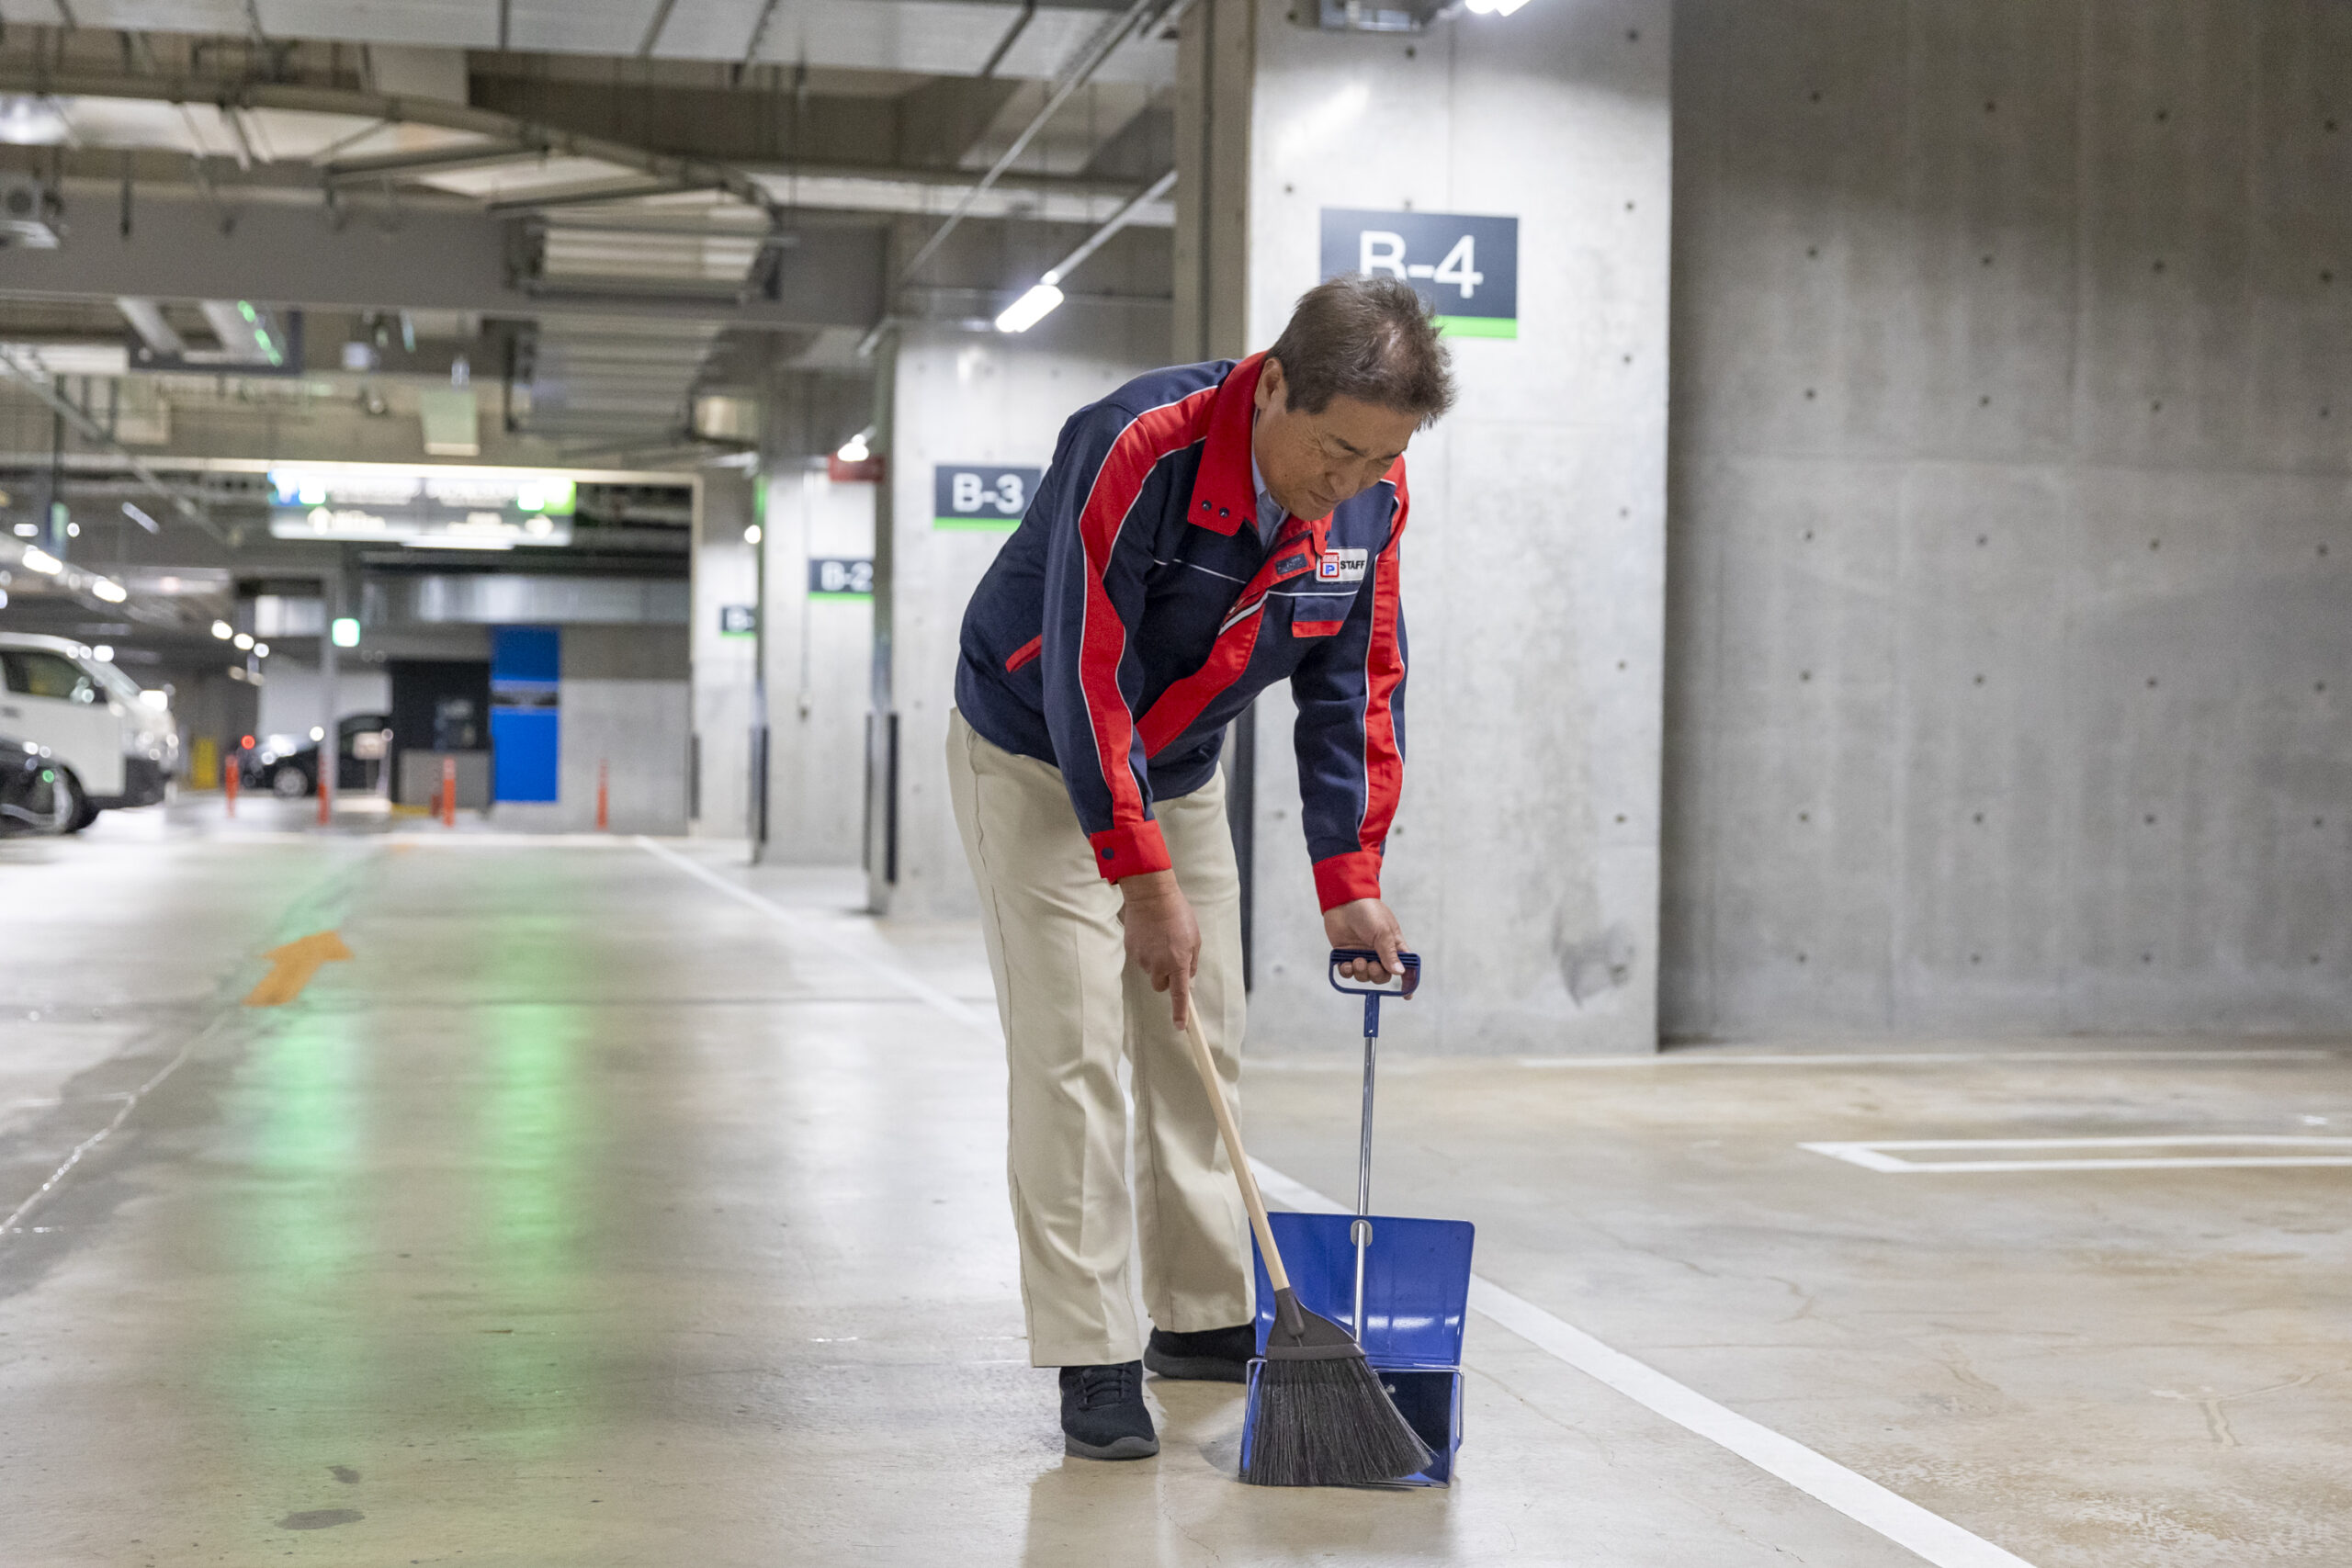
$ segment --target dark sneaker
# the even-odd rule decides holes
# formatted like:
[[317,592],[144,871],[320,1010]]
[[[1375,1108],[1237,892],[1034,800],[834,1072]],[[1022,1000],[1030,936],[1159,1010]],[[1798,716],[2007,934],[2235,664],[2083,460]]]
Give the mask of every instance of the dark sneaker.
[[1247,1382],[1248,1361],[1257,1354],[1256,1325],[1252,1323],[1231,1327],[1188,1333],[1174,1333],[1153,1328],[1142,1362],[1149,1371],[1164,1378],[1240,1382]]
[[1099,1460],[1126,1460],[1150,1457],[1159,1451],[1155,1429],[1142,1395],[1141,1363],[1060,1368],[1061,1416],[1068,1454]]

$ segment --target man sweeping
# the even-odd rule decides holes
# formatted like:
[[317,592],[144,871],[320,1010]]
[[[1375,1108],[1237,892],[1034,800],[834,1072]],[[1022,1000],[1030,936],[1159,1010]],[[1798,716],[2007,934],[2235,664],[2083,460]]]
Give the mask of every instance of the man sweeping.
[[[1399,601],[1398,546],[1408,517],[1404,448],[1453,401],[1449,360],[1425,305],[1396,279],[1339,278],[1307,292],[1274,346],[1258,356],[1154,370],[1069,418],[1035,501],[977,590],[964,619],[947,756],[954,812],[975,877],[1009,1058],[1011,1184],[1033,1365],[1058,1367],[1067,1451],[1091,1459],[1138,1459],[1159,1451],[1141,1374],[1243,1382],[1253,1347],[1244,1213],[1182,1024],[1196,1008],[1227,1096],[1234,1094],[1244,1021],[1238,878],[1218,763],[1225,728],[1276,680],[1293,684],[1304,824],[1329,943],[1382,954],[1352,966],[1359,979],[1385,979],[1403,936],[1381,896],[1381,857],[1401,785],[1406,650]],[[1148,1342],[1135,1314],[1128,1258],[1138,1224]],[[1136,1108],[1130,1193],[1123,1055]]]

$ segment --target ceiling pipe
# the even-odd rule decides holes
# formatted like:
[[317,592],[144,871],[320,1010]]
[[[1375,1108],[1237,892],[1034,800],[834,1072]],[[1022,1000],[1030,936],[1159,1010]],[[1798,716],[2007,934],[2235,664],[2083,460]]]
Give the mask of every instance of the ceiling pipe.
[[494,145],[401,152],[350,159],[325,164],[321,176],[331,186],[365,183],[379,179],[446,174],[510,164],[542,161],[546,153],[538,147]]
[[[48,73],[20,65],[0,66],[0,92],[159,102],[180,106],[207,103],[223,109],[268,109],[330,114],[471,132],[513,146],[530,146],[548,156],[571,156],[615,164],[648,175],[648,185],[628,192],[632,195],[716,189],[782,223],[786,212],[752,175],[729,164],[708,160],[656,153],[640,147],[581,134],[492,111],[424,98],[291,84]],[[1154,0],[1137,0],[1138,9]]]
[[1063,280],[1113,236],[1130,224],[1142,208],[1167,196],[1176,186],[1179,171],[1171,168],[1115,212],[1100,227],[1046,275],[1056,282]]
[[154,493],[171,503],[177,513],[200,526],[225,545],[227,538],[205,509],[166,483],[156,471],[118,440],[77,405],[56,390],[51,380],[19,360],[13,350],[0,344],[0,371],[28,389],[85,437],[112,452]]
[[119,297],[116,301],[119,311],[148,347],[157,355],[170,358],[181,358],[187,352],[186,341],[170,324],[154,300],[141,298]]
[[1034,19],[1037,9],[1037,0],[1023,0],[1023,6],[1019,15],[1010,26],[979,70],[978,77],[984,80],[991,78],[1003,60]]
[[1166,5],[1166,0],[1134,0],[1125,11],[1105,22],[1083,47],[1054,85],[1045,104],[899,275],[899,284],[910,280],[944,243],[981,197],[1003,175],[1078,88],[1085,84],[1116,48],[1140,25]]
[[1178,171],[1171,168],[1149,187],[1128,203],[1052,268],[1047,270],[1039,281],[996,317],[995,325],[1000,332],[1021,333],[1028,330],[1064,302],[1066,297],[1059,286],[1065,277],[1130,221],[1140,207],[1165,195],[1176,183]]
[[639,58],[650,58],[653,54],[674,6],[675,0],[659,0],[637,52]]

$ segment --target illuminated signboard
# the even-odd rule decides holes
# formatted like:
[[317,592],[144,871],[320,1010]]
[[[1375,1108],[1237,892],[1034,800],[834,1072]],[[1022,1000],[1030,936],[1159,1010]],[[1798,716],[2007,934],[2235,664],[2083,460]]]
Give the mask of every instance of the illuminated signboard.
[[521,547],[556,547],[571,543],[578,489],[571,479],[542,470],[447,467],[420,468],[322,465],[270,469],[270,533],[275,538],[408,544],[432,547],[507,549]]

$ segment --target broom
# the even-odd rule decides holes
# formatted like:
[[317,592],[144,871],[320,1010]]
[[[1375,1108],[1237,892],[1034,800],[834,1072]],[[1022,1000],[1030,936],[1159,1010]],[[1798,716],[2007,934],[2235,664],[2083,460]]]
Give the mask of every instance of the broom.
[[1186,1032],[1196,1068],[1211,1103],[1274,1291],[1274,1317],[1259,1377],[1251,1386],[1250,1421],[1254,1435],[1240,1479],[1261,1485],[1342,1485],[1388,1483],[1414,1474],[1431,1463],[1434,1456],[1399,1414],[1369,1366],[1360,1345],[1340,1325],[1302,1308],[1289,1282],[1260,1192],[1195,1010],[1187,1007]]

